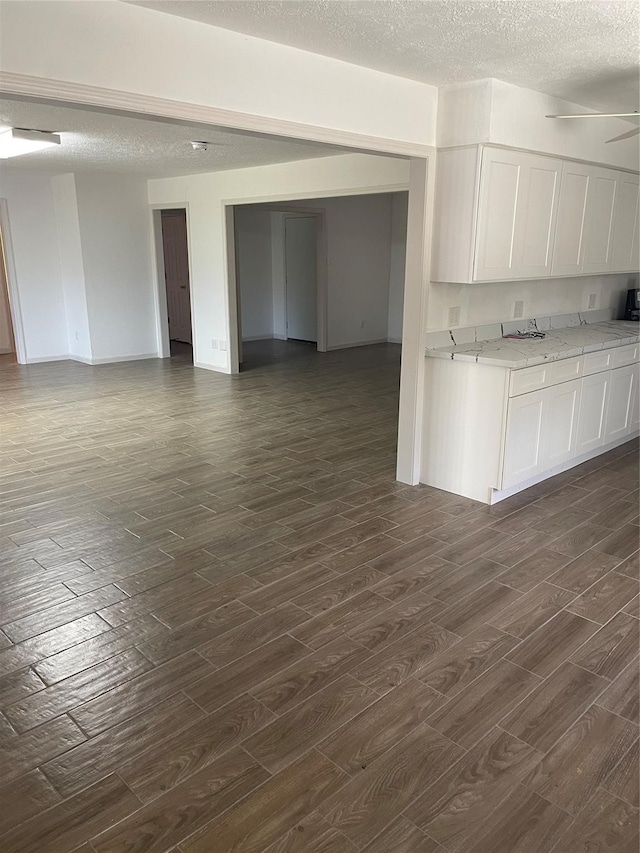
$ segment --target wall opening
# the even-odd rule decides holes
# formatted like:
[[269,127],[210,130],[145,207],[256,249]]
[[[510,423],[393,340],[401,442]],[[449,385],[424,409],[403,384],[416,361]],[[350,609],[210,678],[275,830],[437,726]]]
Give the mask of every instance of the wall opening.
[[159,357],[170,357],[193,363],[193,333],[187,212],[185,207],[154,210],[154,227],[156,242],[156,264],[158,275],[158,308],[160,317],[159,342]]

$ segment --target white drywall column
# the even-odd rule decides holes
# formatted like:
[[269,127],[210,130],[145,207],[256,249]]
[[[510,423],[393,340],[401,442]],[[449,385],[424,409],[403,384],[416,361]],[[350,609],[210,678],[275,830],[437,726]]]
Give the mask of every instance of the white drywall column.
[[75,179],[74,174],[68,173],[52,178],[61,275],[67,324],[68,350],[70,357],[89,362],[92,358],[91,338],[86,293],[86,286],[81,241]]
[[391,203],[391,232],[389,290],[387,328],[387,341],[395,343],[401,343],[402,337],[402,322],[405,274],[406,253],[408,197],[406,193],[393,193]]
[[419,481],[424,398],[424,331],[426,325],[434,194],[433,166],[435,154],[427,159],[412,159],[410,166],[409,199],[408,204],[406,269],[403,320],[403,343],[401,369],[398,434],[397,479],[401,482],[416,485]]

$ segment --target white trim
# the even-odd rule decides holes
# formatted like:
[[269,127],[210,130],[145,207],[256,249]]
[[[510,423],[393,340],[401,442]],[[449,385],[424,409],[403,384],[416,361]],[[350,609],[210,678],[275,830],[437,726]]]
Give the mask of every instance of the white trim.
[[223,128],[242,130],[273,136],[298,139],[352,148],[363,153],[379,153],[410,157],[423,157],[432,152],[434,147],[419,143],[373,136],[287,120],[222,109],[217,107],[188,103],[146,95],[13,72],[2,71],[0,75],[0,92],[31,98],[45,99],[63,104],[82,104],[101,108],[107,111],[119,111],[141,116],[153,116],[214,125]]
[[390,336],[386,338],[386,342],[388,343],[397,344],[402,344],[402,338],[400,337]]
[[422,159],[411,160],[407,230],[401,365],[396,472],[396,480],[412,485],[420,483],[424,397],[424,376],[425,366],[423,332],[427,327],[428,292],[430,284],[430,273],[434,199],[435,155]]
[[189,271],[189,295],[192,344],[195,350],[191,257],[190,224],[189,206],[188,201],[178,202],[155,203],[149,205],[151,250],[152,279],[154,283],[153,294],[157,345],[158,349],[156,357],[171,358],[165,272],[164,267],[164,254],[162,228],[162,210],[185,210],[186,224],[187,256]]
[[503,490],[492,489],[490,497],[490,504],[494,505],[537,484],[580,465],[585,462],[604,454],[611,450],[628,442],[632,441],[640,435],[640,430],[637,430],[615,441],[592,450],[545,471],[523,482]]
[[214,372],[230,375],[231,371],[229,367],[225,366],[216,366],[206,363],[194,361],[194,367]]
[[328,346],[326,350],[332,351],[365,346],[384,344],[388,343],[387,338],[381,339],[351,342]]
[[26,364],[33,364],[44,363],[73,360],[75,358],[68,354],[60,354],[62,355],[46,356],[32,357],[28,357],[25,362],[20,362]]
[[24,328],[15,263],[11,234],[8,204],[6,199],[0,197],[0,231],[2,235],[2,242],[4,253],[6,280],[16,357],[19,364],[33,363],[27,358],[27,352],[24,332]]
[[155,359],[159,358],[158,352],[149,353],[101,358],[88,358],[76,355],[68,355],[67,358],[73,361],[79,362],[90,366],[133,361]]

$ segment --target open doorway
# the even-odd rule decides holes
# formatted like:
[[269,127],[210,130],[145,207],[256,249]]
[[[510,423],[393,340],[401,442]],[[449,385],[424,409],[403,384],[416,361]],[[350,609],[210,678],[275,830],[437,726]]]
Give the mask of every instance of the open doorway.
[[13,325],[10,307],[7,276],[7,269],[5,257],[4,240],[1,223],[0,224],[0,355],[10,355],[15,353],[15,339],[13,329]]
[[284,257],[285,321],[286,339],[318,344],[317,277],[317,227],[315,215],[284,215]]
[[160,227],[167,314],[169,347],[171,357],[178,357],[193,362],[193,343],[188,244],[186,209],[182,208],[160,210]]

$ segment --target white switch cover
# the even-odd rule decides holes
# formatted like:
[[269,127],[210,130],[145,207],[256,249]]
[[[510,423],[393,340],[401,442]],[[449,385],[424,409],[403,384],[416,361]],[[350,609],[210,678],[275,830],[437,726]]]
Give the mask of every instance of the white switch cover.
[[514,308],[513,315],[514,319],[522,318],[524,314],[524,301],[514,301]]
[[597,302],[597,294],[595,293],[590,293],[588,299],[588,309],[592,309],[596,308]]
[[449,308],[448,317],[448,323],[450,327],[458,326],[460,323],[460,306],[456,306]]
[[219,349],[222,351],[226,351],[227,349],[227,342],[224,340],[220,340],[219,343]]

